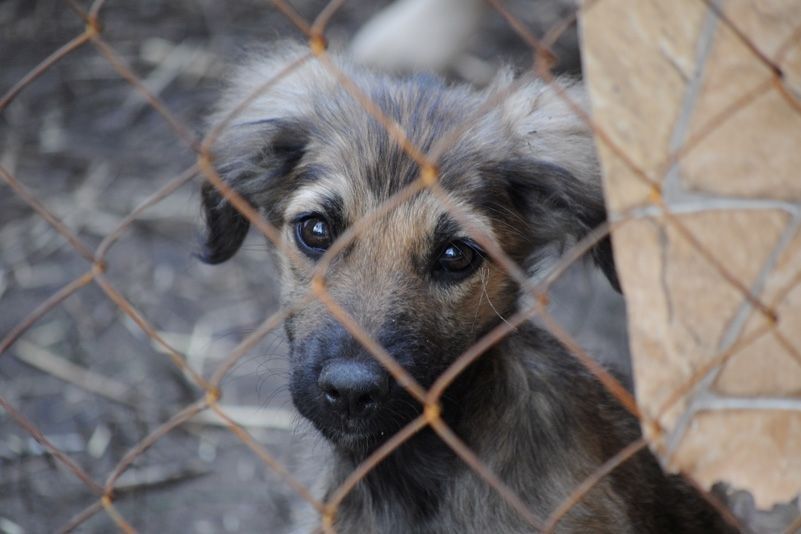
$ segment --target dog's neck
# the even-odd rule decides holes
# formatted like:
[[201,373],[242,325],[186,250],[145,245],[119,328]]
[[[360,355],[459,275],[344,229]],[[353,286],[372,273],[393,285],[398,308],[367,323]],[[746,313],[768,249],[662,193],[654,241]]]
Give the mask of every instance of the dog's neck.
[[[438,507],[444,485],[460,468],[458,459],[450,448],[429,428],[425,428],[412,437],[371,470],[352,492],[345,504],[362,508],[372,508],[374,512],[390,506],[402,508],[408,518],[416,523],[431,517]],[[351,455],[343,455],[340,467],[341,473],[351,472],[364,458]],[[376,501],[372,496],[381,496],[381,502]]]

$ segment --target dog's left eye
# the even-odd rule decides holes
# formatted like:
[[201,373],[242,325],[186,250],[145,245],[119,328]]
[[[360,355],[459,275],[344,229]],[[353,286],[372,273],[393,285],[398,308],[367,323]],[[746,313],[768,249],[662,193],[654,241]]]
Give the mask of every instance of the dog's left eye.
[[312,258],[316,258],[323,254],[333,241],[333,235],[330,227],[327,221],[321,217],[312,215],[304,218],[295,223],[295,228],[296,240],[300,249],[306,254]]
[[467,277],[475,271],[480,265],[483,260],[483,255],[475,246],[464,241],[452,241],[442,249],[434,267],[434,273],[437,278],[445,279],[453,281],[457,281]]

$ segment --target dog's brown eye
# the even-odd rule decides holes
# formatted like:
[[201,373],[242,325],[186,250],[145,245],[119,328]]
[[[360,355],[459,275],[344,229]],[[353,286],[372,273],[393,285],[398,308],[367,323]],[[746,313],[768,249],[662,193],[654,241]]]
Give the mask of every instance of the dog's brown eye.
[[465,278],[477,269],[483,259],[482,254],[478,251],[476,247],[463,241],[455,241],[448,244],[441,252],[435,263],[434,273],[437,278],[457,281]]
[[319,257],[331,245],[333,238],[331,230],[328,223],[322,218],[317,216],[310,216],[301,220],[296,223],[296,239],[301,250],[308,255],[312,257]]
[[460,271],[466,269],[471,264],[474,253],[469,247],[451,243],[442,253],[439,260],[441,266],[445,269],[451,271]]

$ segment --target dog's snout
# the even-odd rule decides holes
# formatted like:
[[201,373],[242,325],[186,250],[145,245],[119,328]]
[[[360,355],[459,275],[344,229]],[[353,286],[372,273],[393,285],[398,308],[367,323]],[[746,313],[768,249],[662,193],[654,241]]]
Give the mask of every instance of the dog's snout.
[[331,409],[347,417],[364,417],[376,409],[386,398],[389,392],[389,382],[387,374],[376,364],[356,361],[335,361],[326,365],[320,374],[318,381],[318,385],[323,395],[325,404]]

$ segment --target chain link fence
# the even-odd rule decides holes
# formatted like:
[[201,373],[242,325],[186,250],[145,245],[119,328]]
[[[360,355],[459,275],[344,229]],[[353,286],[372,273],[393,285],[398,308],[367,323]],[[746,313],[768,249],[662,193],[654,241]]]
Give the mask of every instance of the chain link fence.
[[[41,301],[21,319],[7,326],[0,342],[0,371],[15,376],[14,358],[91,393],[92,401],[85,405],[87,412],[96,410],[96,403],[116,402],[129,408],[141,401],[135,387],[116,374],[121,358],[139,358],[139,353],[120,354],[106,363],[78,364],[47,349],[45,340],[74,327],[83,340],[103,337],[103,343],[93,343],[94,350],[115,353],[115,336],[134,336],[147,342],[173,367],[152,362],[136,378],[150,396],[148,422],[137,423],[144,436],[126,450],[110,454],[104,444],[123,431],[125,411],[110,428],[95,426],[86,452],[57,432],[43,432],[37,423],[68,392],[55,385],[45,395],[47,402],[36,400],[30,391],[0,392],[0,408],[60,469],[65,469],[81,483],[69,491],[81,496],[57,507],[60,513],[69,508],[71,517],[60,518],[60,530],[103,528],[98,519],[103,513],[122,531],[164,527],[142,519],[125,501],[131,499],[140,507],[158,507],[158,500],[140,501],[149,491],[184,491],[179,482],[203,475],[203,469],[185,461],[189,455],[214,463],[217,448],[203,441],[196,452],[161,452],[164,466],[179,457],[180,472],[167,470],[148,474],[138,467],[144,457],[181,429],[193,424],[219,424],[253,453],[271,476],[265,483],[284,485],[279,499],[305,501],[319,514],[319,530],[333,533],[338,506],[366,474],[409,438],[428,426],[479,476],[530,524],[533,531],[553,532],[560,519],[607,475],[650,444],[644,437],[619,450],[547,517],[534,517],[521,496],[516,494],[445,424],[440,411],[441,394],[486,349],[536,316],[644,426],[654,425],[639,409],[631,392],[603,367],[599,366],[549,312],[549,292],[566,270],[594,245],[625,223],[624,217],[595,230],[570,249],[541,282],[536,283],[494,241],[478,242],[531,298],[532,305],[507,318],[462,354],[431,388],[424,389],[372,338],[327,291],[325,267],[371,222],[425,188],[442,201],[457,220],[462,216],[438,183],[437,153],[427,153],[409,142],[405,132],[336,66],[327,53],[327,31],[335,17],[348,9],[347,2],[334,0],[319,8],[305,4],[301,13],[288,2],[277,0],[251,9],[270,10],[306,40],[309,53],[277,76],[287,77],[304,62],[318,62],[378,121],[419,166],[419,178],[397,195],[353,226],[322,257],[306,298],[254,323],[260,309],[275,307],[274,296],[255,300],[248,294],[231,294],[220,303],[226,311],[215,310],[210,319],[224,321],[220,316],[241,313],[247,316],[221,344],[202,333],[183,338],[169,334],[162,325],[174,319],[179,310],[158,310],[158,292],[186,292],[185,306],[212,309],[212,302],[197,302],[205,290],[181,288],[180,274],[157,268],[151,274],[136,265],[148,260],[125,248],[126,234],[141,226],[158,227],[153,221],[170,223],[170,211],[193,202],[187,190],[208,179],[263,235],[292,260],[279,232],[218,176],[211,157],[217,138],[250,101],[269,91],[276,80],[261,86],[230,115],[200,136],[172,109],[185,104],[165,102],[158,94],[173,81],[167,63],[178,62],[187,69],[210,69],[203,54],[150,39],[151,74],[141,78],[112,42],[114,33],[103,25],[116,14],[114,4],[96,0],[86,8],[68,0],[60,8],[82,26],[70,40],[57,48],[2,94],[0,110],[18,125],[21,112],[15,111],[15,100],[34,88],[38,79],[58,70],[59,64],[75,56],[93,72],[102,67],[104,77],[124,80],[132,90],[119,109],[104,108],[102,120],[123,121],[155,112],[163,122],[154,128],[169,129],[172,140],[158,147],[136,138],[125,154],[108,154],[125,160],[154,157],[157,162],[147,171],[159,174],[164,158],[180,150],[192,155],[186,168],[158,182],[158,186],[122,219],[104,211],[104,194],[112,184],[102,168],[89,170],[80,208],[58,204],[58,193],[43,201],[41,192],[50,185],[41,181],[35,189],[26,183],[26,167],[15,158],[4,157],[0,166],[5,195],[14,195],[13,216],[5,216],[6,224],[23,220],[23,241],[31,235],[24,232],[35,227],[34,251],[26,243],[18,243],[22,251],[3,268],[17,281],[44,277],[45,283],[32,283],[27,295],[42,295]],[[285,430],[292,426],[292,416],[281,410],[256,409],[254,413],[222,402],[224,385],[235,376],[247,379],[264,370],[252,353],[273,337],[293,310],[316,298],[420,404],[423,412],[373,453],[324,501],[314,494],[307,483],[287,466],[296,436]],[[565,31],[576,31],[577,13],[571,12],[541,37],[535,35],[500,1],[488,2],[530,52],[531,68],[594,130],[599,143],[631,163],[625,148],[610,142],[610,136],[572,101],[550,69],[554,59],[551,49]],[[732,288],[776,321],[776,301],[765,305],[729,272],[724,262],[703,246],[660,197],[661,178],[638,171],[664,221],[683,236]],[[781,57],[759,56],[779,80],[760,91],[780,91],[791,113],[801,108],[793,93],[781,89]],[[231,282],[220,278],[242,276],[236,266],[225,266],[225,274],[200,266],[209,284],[224,292]],[[109,304],[88,315],[74,297],[85,292],[102,292]],[[685,475],[732,525],[748,528],[714,495]],[[154,256],[171,247],[174,239],[156,232],[147,235],[148,248]],[[46,119],[39,132],[42,146],[64,146],[63,134],[48,128]],[[170,386],[169,400],[158,397],[159,383],[150,373],[172,374],[180,393]],[[753,99],[740,99],[716,117],[704,134],[712,131]],[[54,291],[49,288],[65,274],[51,258],[69,254],[70,281]],[[22,449],[6,451],[0,485],[14,492],[9,462]],[[191,355],[202,347],[225,348],[213,366]],[[121,311],[126,331],[106,330],[96,326]],[[283,428],[279,442],[264,445],[258,427]],[[8,532],[26,531],[25,517],[5,518],[0,527]],[[670,398],[676,402],[703,377],[703,368]],[[223,525],[228,531],[241,528],[240,519],[223,511]],[[801,530],[801,520],[792,516],[780,527],[789,533]],[[78,88],[69,98],[89,100],[86,109],[91,114],[93,97]],[[69,321],[49,324],[48,318],[66,308]],[[65,499],[58,486],[42,492],[55,501]],[[266,497],[240,486],[250,504]],[[47,515],[49,511],[34,505],[25,515]],[[714,361],[719,365],[743,344],[738,344]],[[151,482],[136,482],[126,477],[133,470]],[[456,131],[442,141],[439,153],[458,136]],[[25,142],[6,133],[6,147]],[[167,254],[186,253],[193,244],[183,244]],[[268,377],[269,387],[280,387],[281,377]],[[2,306],[26,308],[21,301],[9,300]],[[114,455],[99,471],[93,462]],[[585,10],[609,0],[586,1]],[[129,286],[127,279],[132,271],[140,280]],[[284,514],[283,508],[263,510],[265,514]],[[38,257],[50,267],[36,271]],[[708,5],[727,24],[732,25],[712,4]],[[680,147],[672,157],[681,158],[687,147]],[[168,153],[152,156],[150,151],[160,148]],[[84,261],[80,269],[76,269],[76,256]],[[213,18],[218,12],[212,8],[205,16]],[[798,39],[789,36],[787,50]],[[98,363],[102,354],[85,360]]]

